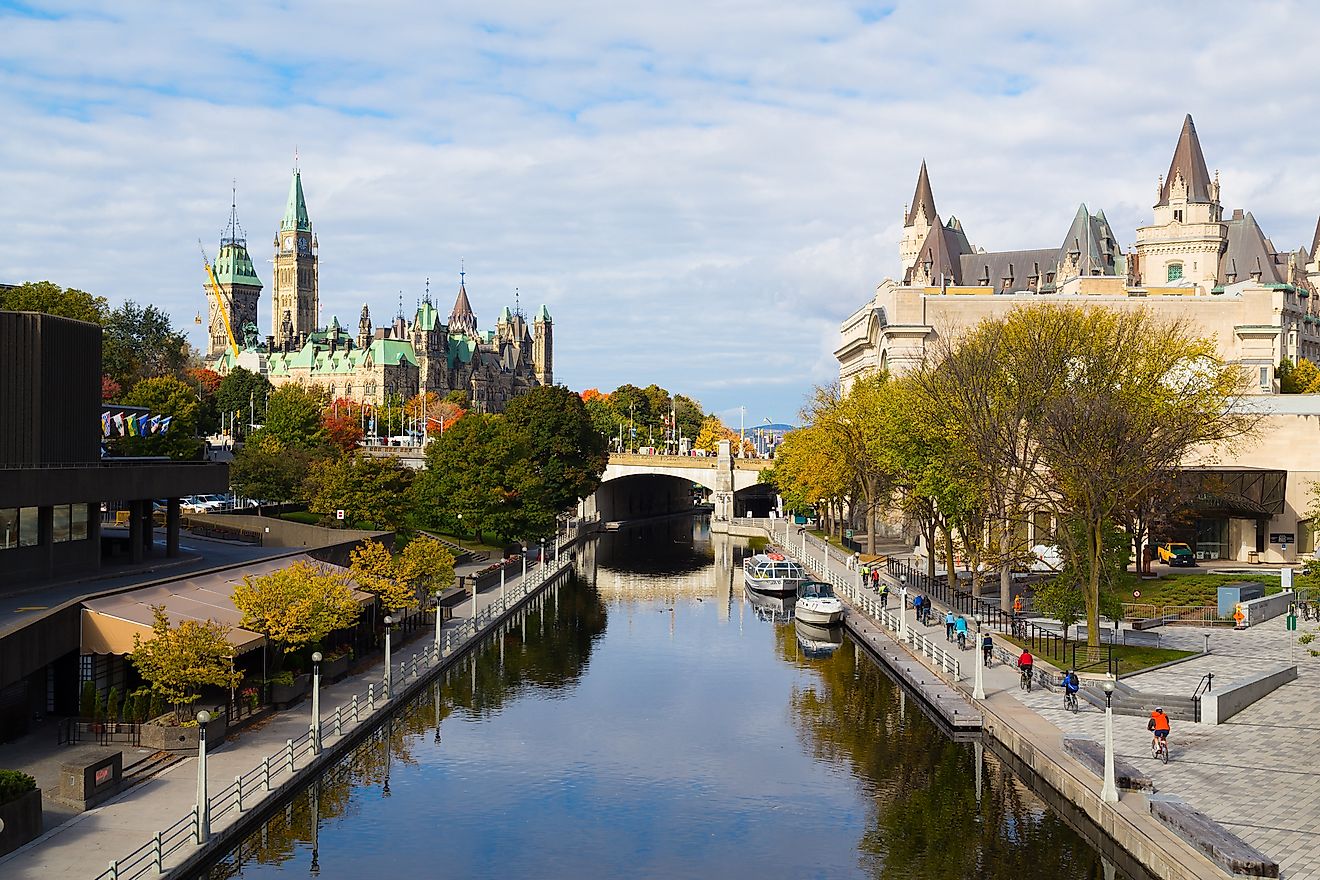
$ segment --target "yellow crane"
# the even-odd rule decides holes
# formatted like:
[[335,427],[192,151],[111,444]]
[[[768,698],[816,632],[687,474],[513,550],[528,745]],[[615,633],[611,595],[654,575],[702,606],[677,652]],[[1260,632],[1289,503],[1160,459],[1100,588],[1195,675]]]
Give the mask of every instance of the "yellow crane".
[[226,307],[225,300],[203,244],[199,238],[198,242],[207,276],[209,291],[215,302],[223,321],[232,354],[237,358],[239,353],[239,348],[232,330],[229,314],[230,309]]

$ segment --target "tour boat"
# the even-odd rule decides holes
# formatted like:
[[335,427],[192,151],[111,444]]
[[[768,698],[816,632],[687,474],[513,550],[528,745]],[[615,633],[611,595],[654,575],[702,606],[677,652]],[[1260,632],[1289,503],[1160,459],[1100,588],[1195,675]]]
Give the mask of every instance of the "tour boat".
[[835,595],[832,586],[828,583],[813,581],[805,581],[797,586],[797,601],[795,607],[796,618],[804,623],[827,626],[841,623],[844,617],[844,605]]
[[766,553],[753,555],[745,560],[743,566],[745,583],[750,589],[766,593],[795,594],[799,584],[806,580],[806,574],[802,566],[774,549],[769,549]]
[[843,626],[820,626],[797,619],[794,624],[796,640],[804,656],[813,658],[828,657],[843,643]]

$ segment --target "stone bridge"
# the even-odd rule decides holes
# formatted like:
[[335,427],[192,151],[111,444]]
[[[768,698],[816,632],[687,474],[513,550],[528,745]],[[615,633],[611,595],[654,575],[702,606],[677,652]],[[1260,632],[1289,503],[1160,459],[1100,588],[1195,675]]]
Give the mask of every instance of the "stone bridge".
[[598,491],[583,504],[585,515],[598,514],[604,522],[619,521],[680,512],[694,506],[694,484],[705,490],[703,494],[713,502],[712,528],[718,530],[734,516],[742,514],[748,505],[773,505],[774,490],[759,481],[760,472],[772,466],[770,461],[758,459],[738,459],[731,456],[729,442],[723,441],[716,456],[695,456],[611,454]]

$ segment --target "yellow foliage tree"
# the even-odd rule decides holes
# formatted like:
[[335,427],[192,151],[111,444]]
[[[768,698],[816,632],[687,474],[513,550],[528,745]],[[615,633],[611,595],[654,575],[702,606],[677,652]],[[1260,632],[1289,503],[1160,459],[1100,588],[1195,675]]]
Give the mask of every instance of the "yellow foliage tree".
[[177,716],[181,707],[196,701],[202,686],[234,687],[242,677],[235,672],[232,662],[232,647],[227,638],[230,627],[209,619],[204,621],[185,620],[172,627],[163,606],[153,606],[154,621],[152,638],[144,642],[138,634],[134,634],[134,648],[131,658],[142,677],[151,684],[152,689],[173,705]]
[[381,542],[366,540],[350,553],[350,575],[363,589],[378,596],[384,608],[390,612],[399,611],[413,604],[415,599],[415,589],[402,579],[394,556]]
[[317,644],[333,631],[353,625],[360,613],[360,608],[344,575],[307,561],[301,561],[263,576],[248,576],[235,588],[232,598],[235,605],[243,614],[240,627],[264,634],[285,653],[291,653],[305,646]]
[[455,559],[446,547],[437,541],[421,534],[408,543],[396,561],[397,576],[412,588],[419,599],[453,584]]

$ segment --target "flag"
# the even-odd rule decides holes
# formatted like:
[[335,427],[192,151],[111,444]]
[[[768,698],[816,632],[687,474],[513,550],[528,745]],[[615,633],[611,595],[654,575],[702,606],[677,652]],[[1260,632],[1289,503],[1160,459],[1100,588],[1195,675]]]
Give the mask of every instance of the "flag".
[[111,417],[111,422],[113,427],[115,436],[124,436],[124,421],[122,413],[118,413]]
[[160,416],[152,416],[149,421],[149,432],[153,434],[159,433],[161,418]]
[[136,419],[132,414],[128,414],[125,418],[125,436],[131,437],[136,436]]
[[160,427],[160,433],[165,434],[168,430],[173,417],[167,416],[162,419]]
[[110,434],[110,419],[108,413],[101,413],[102,434],[104,438]]
[[148,419],[148,415],[142,414],[137,417],[137,430],[139,436],[145,436],[149,433]]

